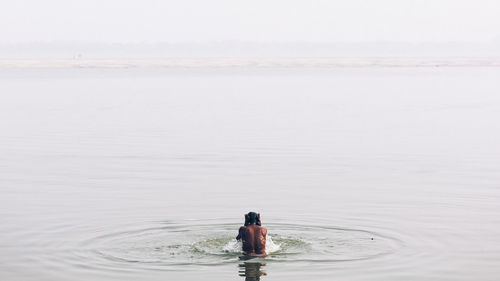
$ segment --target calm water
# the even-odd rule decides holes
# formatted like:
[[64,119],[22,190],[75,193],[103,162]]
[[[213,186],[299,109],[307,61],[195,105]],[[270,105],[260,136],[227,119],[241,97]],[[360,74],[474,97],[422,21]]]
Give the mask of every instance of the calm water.
[[[0,69],[0,280],[323,280],[498,280],[500,266],[500,68],[345,68],[323,69],[95,69]],[[234,239],[247,211],[261,211],[263,224],[268,228],[272,253],[266,259],[242,260]]]

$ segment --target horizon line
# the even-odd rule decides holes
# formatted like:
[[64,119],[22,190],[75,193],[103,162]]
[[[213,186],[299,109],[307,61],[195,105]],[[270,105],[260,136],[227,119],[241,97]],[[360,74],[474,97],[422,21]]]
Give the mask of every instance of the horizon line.
[[165,57],[137,58],[131,57],[109,58],[83,58],[79,57],[69,58],[0,58],[0,68],[135,68],[147,67],[160,68],[202,68],[206,67],[223,68],[246,67],[252,68],[309,67],[329,68],[340,67],[482,67],[500,67],[500,56],[433,56],[427,57],[419,56],[413,57],[405,56],[388,57],[390,56],[352,57],[342,57]]

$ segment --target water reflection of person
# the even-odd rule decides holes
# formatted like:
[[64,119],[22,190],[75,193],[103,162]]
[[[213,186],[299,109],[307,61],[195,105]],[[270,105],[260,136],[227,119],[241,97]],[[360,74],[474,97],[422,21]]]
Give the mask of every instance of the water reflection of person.
[[267,264],[256,262],[244,262],[243,264],[239,264],[239,276],[245,277],[245,281],[258,281],[260,280],[260,276],[264,276],[267,275],[265,272],[260,270],[261,267],[266,265]]

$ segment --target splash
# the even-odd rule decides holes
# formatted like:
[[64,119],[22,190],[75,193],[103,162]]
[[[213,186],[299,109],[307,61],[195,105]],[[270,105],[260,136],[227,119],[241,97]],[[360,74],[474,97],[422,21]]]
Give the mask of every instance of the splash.
[[[230,241],[223,247],[223,251],[227,253],[241,253],[242,245],[242,243],[237,241]],[[268,254],[277,252],[281,249],[281,245],[276,243],[273,241],[271,236],[267,236],[266,239],[266,251]]]

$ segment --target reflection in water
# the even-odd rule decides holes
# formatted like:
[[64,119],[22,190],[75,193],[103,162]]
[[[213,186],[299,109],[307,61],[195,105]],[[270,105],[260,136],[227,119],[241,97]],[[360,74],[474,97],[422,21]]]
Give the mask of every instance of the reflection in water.
[[266,265],[266,264],[258,262],[244,262],[243,264],[239,264],[239,276],[245,277],[245,281],[256,281],[260,280],[260,276],[264,276],[267,275],[266,272],[260,270],[261,267]]

